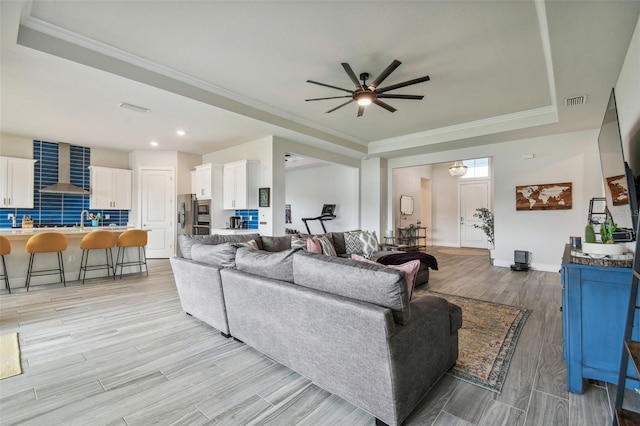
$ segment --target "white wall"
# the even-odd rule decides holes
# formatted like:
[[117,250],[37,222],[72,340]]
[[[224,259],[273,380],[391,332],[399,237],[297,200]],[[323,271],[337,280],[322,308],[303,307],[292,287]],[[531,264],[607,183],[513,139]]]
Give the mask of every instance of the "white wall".
[[[316,217],[320,215],[323,204],[336,204],[336,219],[324,223],[328,232],[354,230],[359,228],[359,169],[338,165],[329,165],[291,171],[287,171],[285,198],[287,204],[291,204],[292,214],[292,224],[288,224],[287,227],[306,233],[306,228],[301,218]],[[319,221],[308,221],[311,233],[323,233],[322,227]],[[284,214],[281,220],[284,221]]]
[[633,36],[615,88],[621,134],[623,142],[625,157],[631,167],[636,175],[640,175],[640,19],[639,19]]
[[366,179],[360,179],[361,184],[360,195],[360,228],[375,231],[381,240],[386,228],[387,217],[386,206],[386,201],[388,196],[387,179],[387,160],[380,158],[370,158],[362,160],[361,165],[362,176],[367,176]]
[[[597,146],[598,129],[509,142],[430,154],[417,155],[389,160],[389,169],[427,164],[445,163],[467,158],[493,157],[495,231],[496,243],[496,266],[508,266],[513,263],[513,250],[527,250],[532,252],[532,268],[556,272],[559,268],[564,245],[571,235],[583,235],[587,219],[590,198],[602,195],[602,185]],[[444,178],[448,171],[445,164],[440,167],[435,167],[432,173],[434,209],[435,213],[433,226],[434,244],[444,244],[448,241],[456,244],[459,240],[457,235],[458,193],[457,182],[449,186]],[[520,212],[515,210],[515,185],[553,183],[557,182],[573,182],[573,206],[572,210]],[[456,235],[440,235],[441,229],[456,229]],[[523,160],[522,155],[533,152],[535,159]],[[393,200],[388,199],[389,206],[393,206]],[[455,222],[456,228],[450,225]]]
[[[393,211],[393,227],[388,229],[394,229],[394,235],[397,236],[397,227],[406,226],[410,224],[414,224],[423,217],[422,206],[420,201],[422,194],[422,179],[432,179],[432,166],[428,165],[422,165],[405,168],[397,168],[392,171],[393,179],[392,191]],[[412,215],[407,215],[403,221],[400,211],[399,200],[402,195],[413,197],[414,203],[414,211]]]

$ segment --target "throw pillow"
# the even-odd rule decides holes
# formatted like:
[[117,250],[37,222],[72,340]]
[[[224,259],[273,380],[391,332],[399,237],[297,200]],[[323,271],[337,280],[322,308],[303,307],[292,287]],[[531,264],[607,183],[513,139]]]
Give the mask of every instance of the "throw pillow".
[[323,248],[317,236],[312,236],[307,239],[306,250],[309,252],[317,254],[322,254],[323,252]]
[[362,244],[362,253],[369,253],[376,252],[380,251],[380,249],[377,237],[375,231],[372,232],[364,231],[360,233],[359,238]]
[[330,237],[326,235],[323,235],[316,238],[320,242],[322,254],[329,256],[337,256],[337,254],[332,241],[331,241]]
[[414,260],[398,265],[385,265],[372,261],[361,256],[356,254],[352,254],[350,259],[380,266],[399,270],[405,273],[405,278],[407,282],[407,287],[409,295],[409,300],[411,300],[416,278],[420,265],[420,260]]
[[250,241],[233,243],[234,246],[238,248],[241,247],[246,247],[253,250],[258,250],[260,249],[256,241],[254,240],[248,240]]
[[291,248],[294,249],[302,249],[306,250],[307,248],[307,239],[301,237],[297,235],[292,235],[291,238]]
[[345,252],[348,254],[359,254],[363,253],[362,240],[361,242],[360,236],[361,232],[349,232],[344,234],[345,246]]

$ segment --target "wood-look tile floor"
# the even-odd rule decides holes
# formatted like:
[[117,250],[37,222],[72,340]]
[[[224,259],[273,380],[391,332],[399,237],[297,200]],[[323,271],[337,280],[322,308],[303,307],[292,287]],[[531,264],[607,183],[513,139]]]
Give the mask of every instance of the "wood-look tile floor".
[[[0,425],[191,425],[212,424],[237,425],[374,425],[372,416],[311,383],[305,378],[241,343],[222,337],[218,331],[182,312],[168,260],[151,260],[149,276],[131,275],[119,280],[96,278],[83,285],[74,281],[65,288],[55,285],[33,287],[29,294],[20,289],[14,294],[0,294],[0,329],[2,333],[19,332],[24,374],[0,381]],[[526,307],[532,311],[520,338],[501,394],[490,392],[444,375],[407,420],[405,425],[609,425],[611,420],[610,402],[613,387],[598,383],[589,385],[581,396],[566,392],[564,363],[562,359],[561,290],[558,273],[538,272],[515,272],[490,265],[486,256],[462,256],[442,254],[435,247],[426,250],[438,258],[441,270],[431,272],[430,290]]]

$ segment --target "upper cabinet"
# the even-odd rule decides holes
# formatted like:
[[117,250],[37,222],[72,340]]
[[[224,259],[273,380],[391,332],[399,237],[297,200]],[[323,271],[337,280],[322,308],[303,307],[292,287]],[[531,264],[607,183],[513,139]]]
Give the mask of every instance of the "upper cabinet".
[[0,207],[13,208],[33,208],[34,204],[34,166],[35,160],[29,159],[6,157],[0,157]]
[[197,199],[211,199],[212,195],[212,163],[208,163],[201,165],[195,167],[195,171],[191,172],[192,186],[192,191],[196,196]]
[[258,163],[251,161],[244,160],[236,162],[224,164],[223,175],[223,209],[254,209],[258,208],[258,188],[257,181]]
[[91,166],[91,185],[90,208],[97,209],[131,210],[132,202],[132,171],[125,169],[119,169]]

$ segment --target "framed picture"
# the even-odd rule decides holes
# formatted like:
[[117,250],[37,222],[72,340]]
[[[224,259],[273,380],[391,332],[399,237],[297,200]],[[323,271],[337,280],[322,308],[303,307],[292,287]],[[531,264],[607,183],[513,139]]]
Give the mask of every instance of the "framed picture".
[[259,207],[269,207],[270,205],[270,188],[259,188]]

